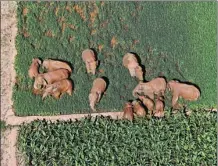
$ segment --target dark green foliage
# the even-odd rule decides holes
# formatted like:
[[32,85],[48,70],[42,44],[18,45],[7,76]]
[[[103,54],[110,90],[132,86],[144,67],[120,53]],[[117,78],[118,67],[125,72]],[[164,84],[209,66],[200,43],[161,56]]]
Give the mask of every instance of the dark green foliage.
[[132,122],[121,120],[113,120],[109,118],[97,118],[93,120],[87,118],[83,120],[75,122],[59,122],[54,123],[43,121],[35,121],[30,124],[22,126],[20,130],[18,142],[19,148],[22,153],[25,156],[27,165],[102,165],[151,165],[200,165],[205,165],[216,166],[216,133],[217,126],[216,121],[217,113],[194,112],[189,118],[185,117],[184,114],[178,114],[174,116],[168,116],[160,120],[156,119],[146,120],[148,119],[136,119]]
[[[137,85],[137,81],[129,75],[128,70],[122,66],[122,57],[128,52],[134,52],[138,54],[146,71],[145,80],[150,80],[155,77],[162,75],[166,77],[168,80],[176,78],[185,81],[195,82],[201,89],[202,95],[200,100],[190,105],[192,108],[209,107],[215,107],[216,101],[216,2],[210,2],[123,2],[34,2],[20,2],[18,5],[18,33],[16,42],[17,46],[18,54],[16,58],[17,85],[14,89],[14,104],[16,111],[16,115],[30,115],[61,114],[80,113],[89,111],[88,96],[93,81],[96,77],[105,76],[109,79],[110,83],[106,93],[97,107],[100,111],[115,111],[120,110],[126,101],[132,99],[132,90]],[[31,90],[33,82],[28,78],[27,73],[31,61],[35,56],[43,59],[50,58],[66,60],[72,64],[74,69],[71,77],[75,84],[75,90],[72,97],[65,95],[59,101],[49,98],[43,102],[40,97],[32,95]],[[96,50],[100,61],[100,65],[96,76],[90,76],[86,74],[85,65],[82,61],[81,54],[83,50],[90,47]],[[24,7],[28,9],[27,15],[22,14]],[[111,44],[112,38],[116,39]]]
[[5,121],[0,120],[0,123],[1,131],[3,131],[7,128],[6,123]]

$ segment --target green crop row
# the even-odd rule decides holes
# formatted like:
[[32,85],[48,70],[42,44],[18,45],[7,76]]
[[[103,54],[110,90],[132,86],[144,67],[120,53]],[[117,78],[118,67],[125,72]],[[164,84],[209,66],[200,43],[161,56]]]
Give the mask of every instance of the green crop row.
[[[17,76],[17,80],[13,96],[15,112],[17,116],[38,115],[51,115],[77,113],[90,112],[88,97],[94,78],[105,76],[109,81],[109,85],[106,93],[97,107],[100,111],[119,111],[127,100],[133,100],[132,91],[137,84],[137,81],[129,76],[128,70],[122,66],[122,57],[128,52],[133,52],[137,53],[145,70],[145,80],[150,80],[155,77],[160,76],[164,76],[169,80],[177,78],[183,81],[189,81],[198,85],[201,89],[202,95],[199,101],[189,105],[194,109],[216,106],[216,2],[19,2],[17,11],[18,23],[18,34],[16,40],[16,44],[18,55],[16,56],[15,65]],[[28,69],[34,56],[42,59],[51,58],[64,60],[70,62],[74,68],[71,78],[74,82],[75,88],[72,97],[65,95],[59,100],[48,98],[44,101],[38,96],[32,95],[32,89],[33,81],[28,78]],[[82,60],[81,55],[82,51],[88,48],[95,48],[100,64],[96,76],[91,76],[86,74],[85,64]]]
[[66,122],[58,121],[54,123],[43,121],[37,121],[21,126],[19,134],[18,145],[20,153],[24,155],[25,161],[27,165],[42,166],[55,165],[53,166],[68,165],[66,166],[84,165],[115,166],[120,165],[124,166],[129,165],[133,166],[140,165],[159,165],[164,166],[175,165],[179,166],[194,165],[204,165],[215,166],[217,162],[216,157],[216,144],[217,132],[216,113],[195,112],[190,116],[185,118],[184,114],[178,114],[172,117],[168,115],[162,119],[152,119],[140,118],[136,119],[132,122],[123,120],[113,120],[109,118],[98,117],[94,119],[87,118],[83,120],[74,122],[70,121]]

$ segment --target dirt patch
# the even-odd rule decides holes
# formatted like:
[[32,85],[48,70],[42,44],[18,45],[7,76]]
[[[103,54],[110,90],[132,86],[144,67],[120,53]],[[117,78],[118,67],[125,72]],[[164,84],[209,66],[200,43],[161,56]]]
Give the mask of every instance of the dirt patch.
[[[15,127],[11,129],[8,129],[2,133],[1,138],[1,166],[14,166],[18,165],[18,164],[16,158],[16,142],[18,133],[18,129],[19,128]],[[20,163],[19,165],[20,166]]]
[[[8,1],[3,1],[5,2],[1,2],[1,120],[6,120],[8,116],[9,117],[14,115],[13,111],[12,110],[12,88],[15,82],[14,59],[17,53],[16,51],[15,44],[15,39],[17,31],[16,22],[16,6],[17,8],[16,2]],[[13,128],[12,130],[8,129],[2,133],[1,134],[1,165],[4,166],[15,166],[17,165],[16,156],[16,148],[17,128]]]
[[6,122],[7,125],[22,125],[24,123],[30,123],[35,120],[48,120],[54,122],[58,120],[60,121],[64,121],[73,120],[71,121],[79,120],[88,116],[96,117],[97,116],[109,116],[113,119],[121,119],[123,114],[123,112],[104,112],[102,113],[80,114],[63,115],[53,116],[32,116],[20,117],[12,116],[8,117],[7,121]]
[[99,12],[99,10],[95,2],[93,2],[95,3],[91,2],[93,10],[89,13],[90,17],[90,20],[92,24],[93,24]]
[[49,37],[53,37],[54,36],[51,30],[48,30],[45,34],[45,36]]
[[79,5],[75,5],[73,8],[76,12],[77,13],[78,13],[83,20],[87,20],[86,19],[83,8],[82,9]]
[[15,78],[16,74],[14,68],[14,59],[17,53],[15,46],[15,40],[17,32],[16,21],[16,6],[17,8],[16,2],[8,1],[3,1],[5,2],[1,2],[1,52],[1,120],[6,120],[6,117],[11,116],[14,114],[12,110],[12,104],[13,104],[11,99],[12,97],[12,88],[15,82]]
[[117,44],[117,39],[113,36],[111,40],[111,47],[114,48]]

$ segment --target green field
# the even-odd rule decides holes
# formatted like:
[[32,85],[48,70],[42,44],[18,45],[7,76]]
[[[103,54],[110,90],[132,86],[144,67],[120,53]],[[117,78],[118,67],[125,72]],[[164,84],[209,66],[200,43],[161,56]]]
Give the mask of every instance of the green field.
[[112,120],[108,118],[97,118],[92,121],[88,118],[84,120],[73,123],[69,121],[67,122],[58,122],[54,123],[43,121],[35,121],[30,124],[22,126],[19,133],[18,145],[20,153],[25,156],[25,161],[27,165],[38,165],[42,166],[47,165],[59,165],[75,166],[84,165],[115,166],[120,165],[125,166],[129,165],[133,166],[140,165],[165,166],[174,165],[179,166],[196,165],[215,166],[217,162],[216,158],[217,138],[217,125],[216,121],[217,115],[216,113],[195,112],[188,118],[182,114],[178,114],[172,117],[168,115],[166,118],[160,120],[156,119],[146,120],[148,119],[138,119],[132,122],[121,120]]
[[[129,75],[128,70],[122,66],[122,58],[126,52],[134,52],[138,54],[146,70],[145,79],[146,81],[158,76],[165,76],[168,80],[176,78],[182,81],[189,81],[198,85],[201,89],[202,95],[199,101],[189,105],[194,109],[216,107],[216,2],[19,2],[17,14],[18,20],[18,34],[16,40],[17,53],[15,64],[17,76],[17,81],[13,94],[14,106],[17,116],[36,115],[51,115],[89,112],[88,95],[94,79],[101,76],[106,76],[109,80],[109,85],[106,93],[97,107],[100,111],[119,111],[127,100],[133,99],[132,92],[133,88],[137,85],[137,81]],[[43,59],[50,58],[66,60],[72,64],[74,69],[71,77],[75,85],[75,90],[72,96],[64,95],[59,101],[49,98],[44,101],[38,96],[34,96],[31,91],[32,89],[33,81],[28,78],[28,69],[33,57],[38,57]],[[98,54],[98,58],[100,62],[97,75],[91,76],[86,74],[85,64],[82,62],[81,53],[85,48],[94,48]]]

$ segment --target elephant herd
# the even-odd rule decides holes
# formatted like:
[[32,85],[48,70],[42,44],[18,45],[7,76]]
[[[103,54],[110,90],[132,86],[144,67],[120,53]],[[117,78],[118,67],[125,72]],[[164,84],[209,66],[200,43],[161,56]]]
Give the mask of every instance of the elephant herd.
[[[153,79],[147,82],[144,82],[143,74],[142,68],[138,61],[136,56],[132,53],[128,53],[123,56],[123,66],[128,69],[131,77],[136,77],[139,82],[137,86],[133,89],[132,94],[135,99],[132,103],[128,101],[124,104],[123,113],[123,119],[133,120],[134,115],[144,117],[148,112],[156,117],[164,117],[164,102],[166,89],[170,91],[172,95],[172,99],[171,103],[173,109],[180,109],[182,106],[178,103],[178,99],[181,98],[191,101],[197,100],[200,96],[200,90],[195,86],[191,84],[183,83],[179,81],[173,80],[167,82],[165,78],[159,77]],[[72,95],[73,89],[73,82],[69,78],[72,72],[72,69],[68,63],[58,60],[47,59],[42,62],[39,58],[33,59],[28,71],[29,76],[32,80],[34,77],[33,94],[41,95],[43,100],[46,96],[51,96],[58,99],[65,93]],[[89,100],[90,108],[94,111],[96,111],[95,107],[97,103],[99,103],[102,96],[105,91],[106,91],[107,83],[103,78],[96,78],[93,82],[92,87],[88,96]],[[87,49],[82,52],[82,59],[85,64],[87,73],[96,74],[96,70],[99,64],[99,62],[93,50],[91,49]],[[39,73],[39,67],[41,66],[47,71],[43,73]]]

